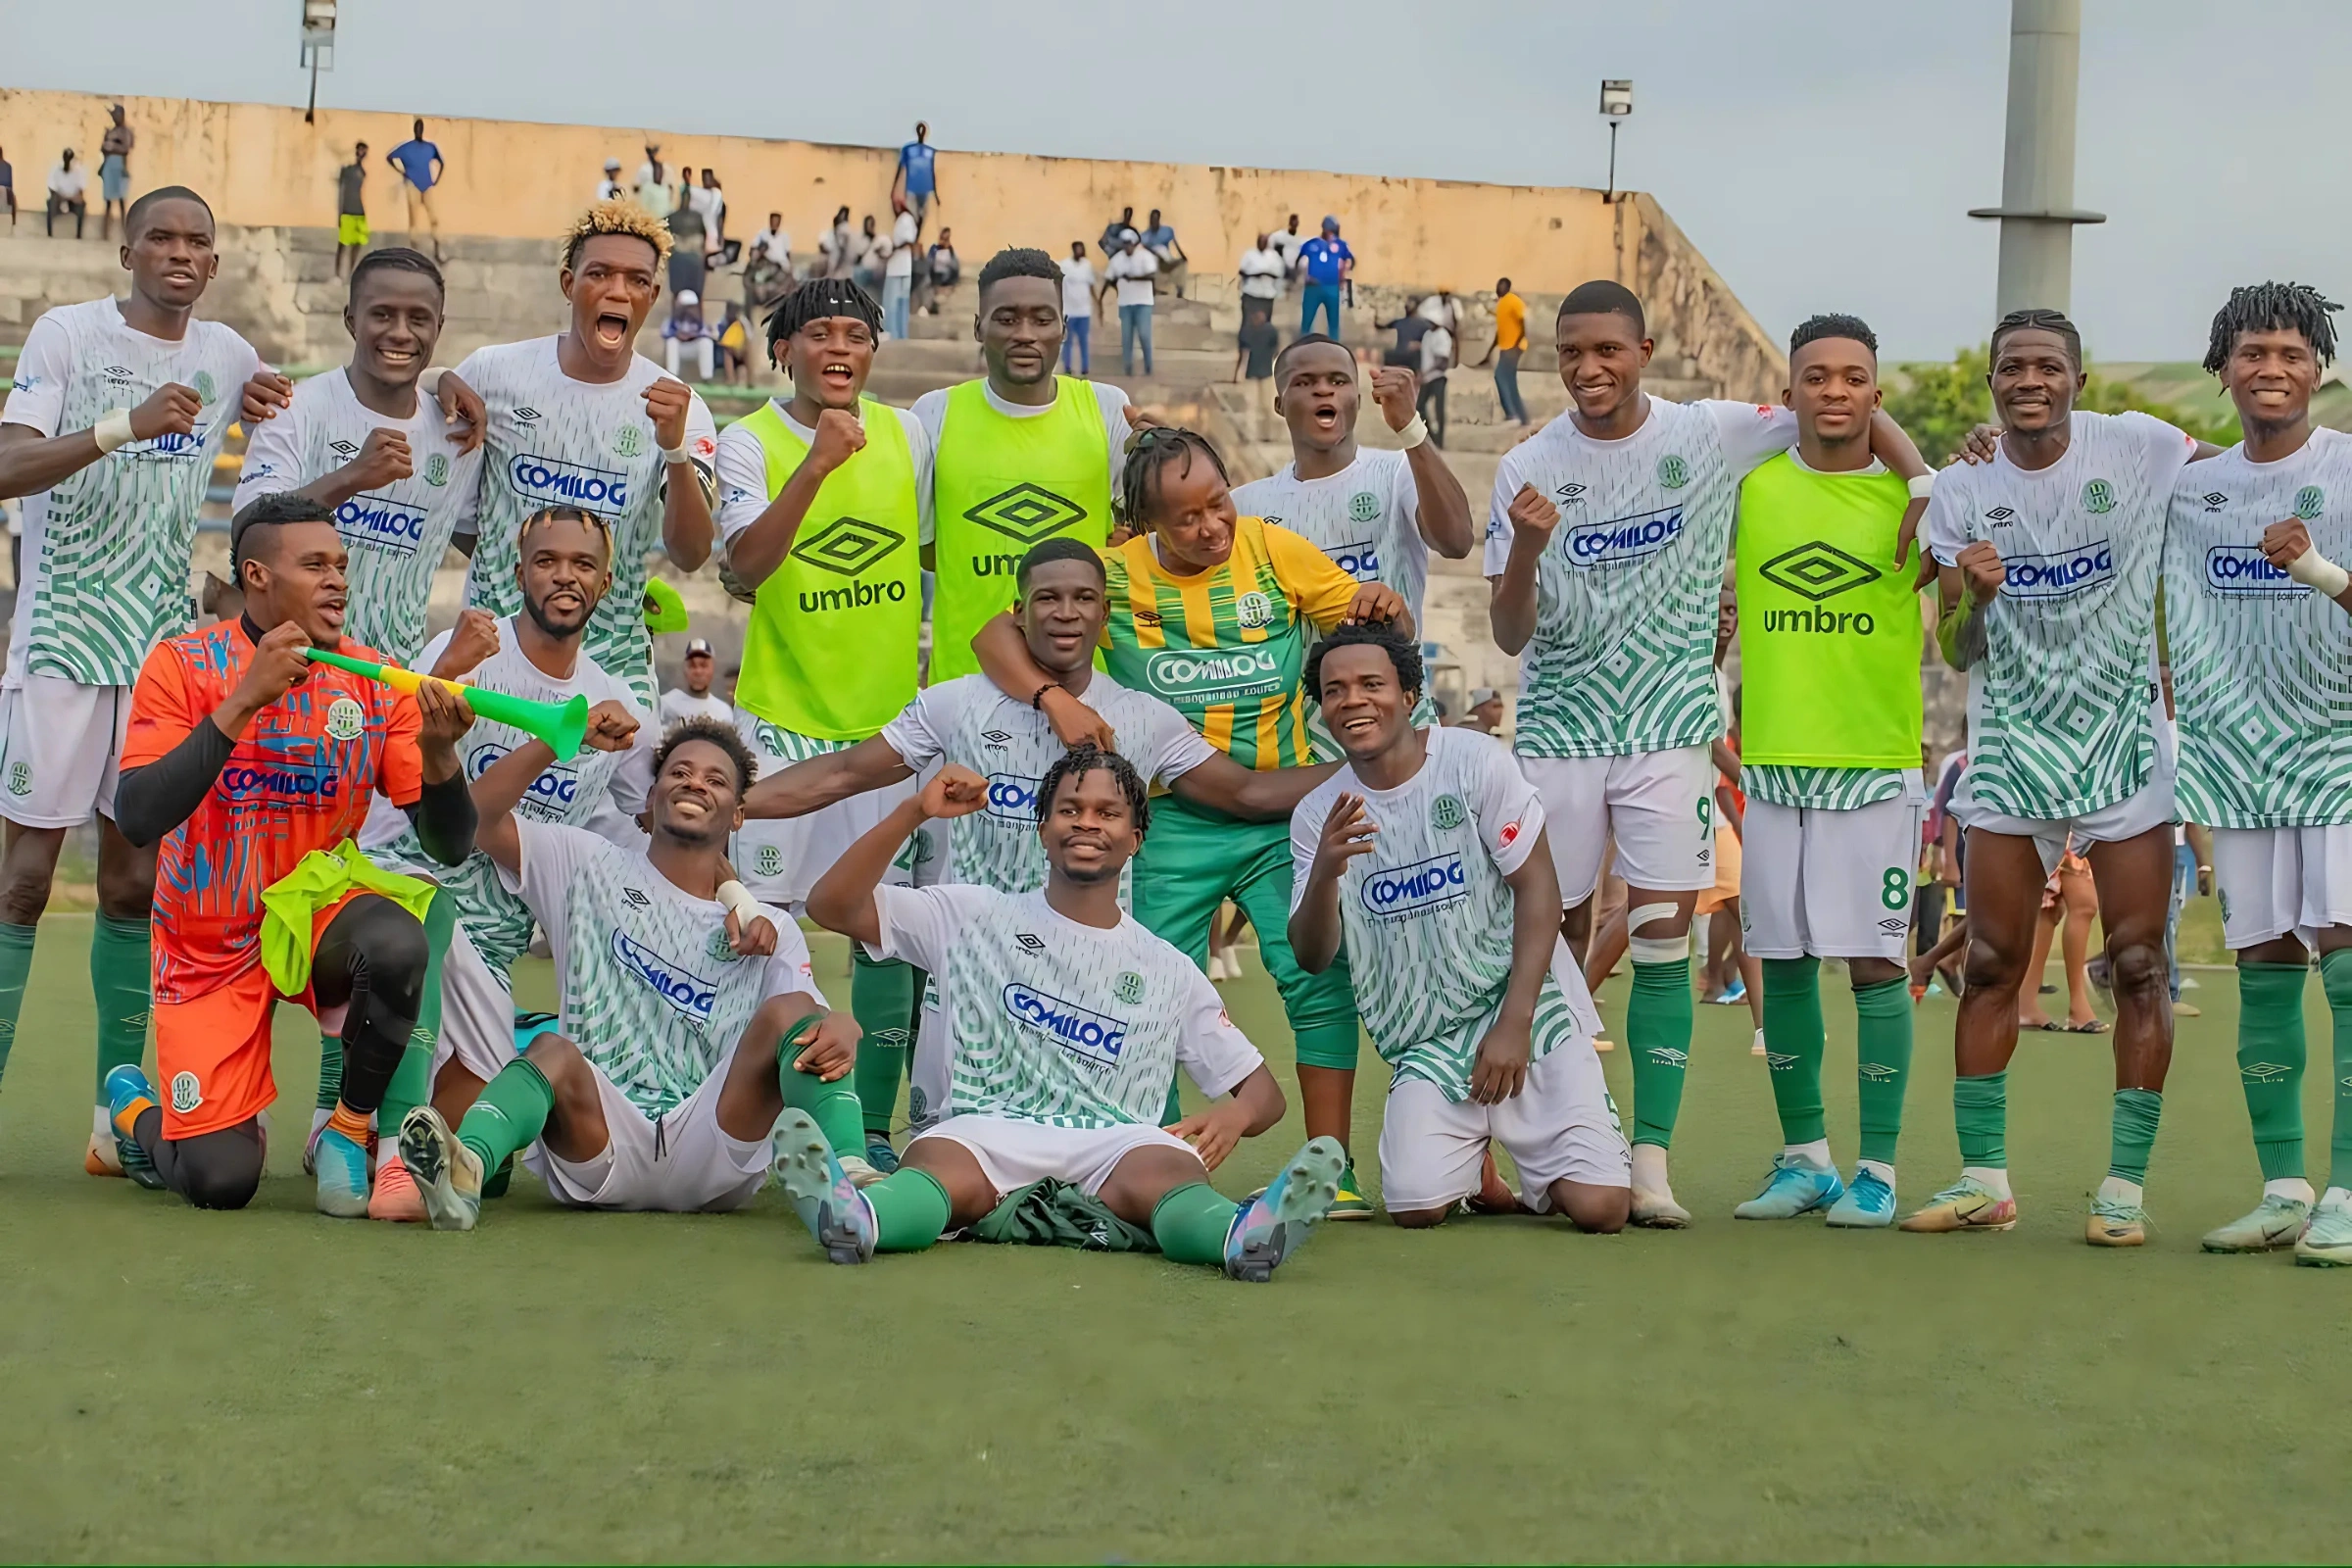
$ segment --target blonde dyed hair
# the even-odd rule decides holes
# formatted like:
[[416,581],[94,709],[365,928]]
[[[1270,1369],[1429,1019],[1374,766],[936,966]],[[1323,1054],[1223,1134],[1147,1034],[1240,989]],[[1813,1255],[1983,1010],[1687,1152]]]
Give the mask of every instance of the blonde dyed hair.
[[633,201],[617,199],[594,203],[570,225],[564,237],[563,264],[567,270],[575,265],[579,251],[588,238],[615,234],[637,237],[655,248],[658,269],[665,264],[672,249],[672,236],[666,225]]

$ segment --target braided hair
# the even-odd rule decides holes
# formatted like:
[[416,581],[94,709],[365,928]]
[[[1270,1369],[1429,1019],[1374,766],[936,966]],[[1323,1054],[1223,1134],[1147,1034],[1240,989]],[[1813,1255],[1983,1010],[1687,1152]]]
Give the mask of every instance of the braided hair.
[[810,321],[833,317],[849,317],[863,322],[877,338],[882,330],[882,312],[869,295],[853,280],[836,278],[811,278],[802,283],[784,297],[767,318],[765,333],[771,363],[781,365],[779,346]]
[[1135,436],[1121,471],[1116,508],[1119,522],[1130,529],[1143,530],[1148,526],[1147,516],[1159,498],[1161,470],[1181,462],[1180,474],[1189,473],[1196,454],[1204,458],[1229,484],[1229,472],[1212,443],[1205,436],[1186,427],[1147,426]]
[[2215,315],[2203,369],[2217,375],[2223,374],[2239,334],[2281,329],[2299,333],[2308,341],[2321,368],[2330,364],[2337,346],[2331,314],[2343,308],[2308,284],[2268,282],[2232,289],[2225,306]]
[[2004,315],[1993,328],[1990,341],[1990,356],[1997,362],[2003,337],[2020,330],[2040,330],[2054,333],[2063,340],[2074,367],[2080,371],[2082,364],[2081,335],[2075,324],[2061,312],[2040,308],[2023,308]]

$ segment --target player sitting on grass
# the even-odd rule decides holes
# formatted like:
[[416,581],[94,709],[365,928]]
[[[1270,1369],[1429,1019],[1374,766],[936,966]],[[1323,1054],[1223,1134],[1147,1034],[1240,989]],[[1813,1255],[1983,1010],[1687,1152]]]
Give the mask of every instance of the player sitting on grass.
[[199,1207],[241,1208],[258,1191],[265,1155],[260,1114],[273,1100],[270,1018],[279,996],[299,1001],[341,1036],[345,1059],[340,1096],[317,1147],[318,1208],[340,1218],[367,1214],[368,1127],[417,1021],[430,956],[420,913],[433,895],[429,885],[374,869],[351,843],[377,789],[407,811],[427,856],[446,866],[466,859],[476,820],[454,745],[472,717],[456,694],[429,684],[414,699],[387,685],[305,659],[313,647],[373,661],[375,652],[343,639],[347,553],[328,507],[293,492],[252,502],[231,522],[231,564],[245,603],[241,616],[163,641],[147,657],[133,691],[116,820],[131,845],[161,844],[154,921],[154,1015],[162,1105],[137,1064],[117,1065],[107,1077],[111,1121],[127,1167],[150,1162],[164,1184]]
[[1295,885],[1289,938],[1301,965],[1317,973],[1346,946],[1356,974],[1379,979],[1357,987],[1365,1024],[1394,1074],[1379,1147],[1385,1206],[1399,1226],[1433,1226],[1480,1189],[1489,1140],[1498,1140],[1517,1164],[1526,1210],[1564,1213],[1580,1230],[1616,1233],[1631,1214],[1631,1155],[1591,1041],[1599,1029],[1586,986],[1558,929],[1558,888],[1540,801],[1501,742],[1467,729],[1412,726],[1424,680],[1417,645],[1389,626],[1342,625],[1309,658],[1306,680],[1349,764],[1307,797],[1291,823]]
[[695,719],[673,729],[656,752],[644,819],[651,839],[642,853],[623,850],[586,829],[518,816],[514,808],[554,760],[543,741],[518,746],[475,783],[481,846],[550,937],[560,997],[559,1021],[486,1084],[455,1133],[430,1104],[411,1110],[400,1129],[400,1157],[421,1192],[434,1229],[470,1230],[478,1220],[484,1176],[536,1140],[549,1192],[564,1206],[681,1212],[740,1209],[766,1184],[770,1134],[789,1100],[854,1148],[861,1127],[857,1100],[847,1084],[858,1033],[849,1016],[826,1011],[796,921],[754,901],[727,877],[723,852],[755,765],[732,727]]
[[[1266,1281],[1334,1202],[1346,1156],[1334,1139],[1310,1140],[1262,1193],[1239,1206],[1208,1186],[1208,1175],[1242,1140],[1275,1126],[1286,1101],[1258,1053],[1231,1022],[1214,988],[1186,955],[1146,930],[1118,906],[1119,875],[1144,839],[1151,815],[1143,781],[1125,759],[1082,745],[1053,763],[1038,787],[1038,828],[1050,868],[1045,888],[1015,897],[977,885],[911,889],[880,885],[898,848],[929,818],[965,816],[986,807],[988,782],[954,763],[846,851],[809,894],[810,916],[886,957],[904,957],[930,973],[954,1041],[950,1117],[911,1140],[897,1173],[859,1192],[833,1155],[842,1136],[789,1111],[777,1128],[777,1173],[805,1221],[835,1262],[863,1262],[876,1250],[925,1250],[950,1229],[976,1224],[1013,1190],[1048,1177],[1076,1185],[1130,1224],[1147,1228],[1172,1261],[1220,1265],[1235,1279]],[[1179,1063],[1217,1102],[1163,1129],[1158,1125]]]

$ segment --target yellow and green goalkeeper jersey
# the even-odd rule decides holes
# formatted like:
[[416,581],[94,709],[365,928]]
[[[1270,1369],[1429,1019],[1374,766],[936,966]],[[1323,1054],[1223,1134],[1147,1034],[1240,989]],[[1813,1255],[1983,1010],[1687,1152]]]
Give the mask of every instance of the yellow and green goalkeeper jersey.
[[1232,551],[1226,563],[1194,576],[1178,576],[1160,565],[1149,534],[1104,552],[1109,614],[1102,635],[1108,672],[1123,685],[1151,692],[1176,708],[1205,740],[1245,766],[1262,770],[1312,762],[1301,681],[1310,628],[1328,632],[1345,617],[1359,585],[1305,538],[1251,515],[1237,520]]

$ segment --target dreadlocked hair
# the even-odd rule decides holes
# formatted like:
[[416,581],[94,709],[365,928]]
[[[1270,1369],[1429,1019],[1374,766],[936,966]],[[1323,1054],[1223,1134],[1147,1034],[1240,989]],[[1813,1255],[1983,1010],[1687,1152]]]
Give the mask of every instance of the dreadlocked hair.
[[1835,338],[1846,339],[1860,342],[1876,357],[1879,347],[1878,340],[1872,329],[1860,318],[1847,314],[1828,313],[1815,315],[1799,324],[1792,333],[1789,343],[1789,352],[1792,356],[1798,349],[1812,342]]
[[1168,426],[1146,426],[1130,446],[1121,473],[1116,508],[1119,521],[1129,529],[1142,530],[1148,526],[1148,515],[1160,494],[1159,474],[1167,466],[1182,463],[1180,473],[1189,473],[1196,453],[1212,466],[1221,479],[1229,481],[1228,471],[1213,444],[1205,436],[1188,428]]
[[810,321],[833,317],[848,317],[863,321],[870,333],[878,336],[882,329],[881,310],[867,293],[853,280],[838,278],[810,278],[786,295],[766,319],[765,335],[771,363],[778,363],[778,347]]
[[590,238],[612,234],[625,235],[642,240],[655,250],[657,269],[665,264],[672,248],[672,237],[667,227],[635,202],[615,199],[593,204],[567,229],[563,238],[563,265],[567,270],[575,267],[580,250]]
[[2082,364],[2081,335],[2075,324],[2061,312],[2040,308],[2023,308],[2009,313],[1999,319],[1990,336],[1990,356],[1997,361],[2004,336],[2022,330],[2040,330],[2054,333],[2064,341],[2071,361],[2079,371]]
[[1122,793],[1139,836],[1149,831],[1151,809],[1146,785],[1134,765],[1119,753],[1102,750],[1089,742],[1068,749],[1063,756],[1050,766],[1039,786],[1036,798],[1037,818],[1041,825],[1049,818],[1059,788],[1065,780],[1080,778],[1091,771],[1107,771]]
[[1304,674],[1304,695],[1321,705],[1321,676],[1325,657],[1335,648],[1361,646],[1378,648],[1388,656],[1401,690],[1416,698],[1424,689],[1425,669],[1419,644],[1387,622],[1343,622],[1315,647],[1307,662]]
[[1030,277],[1060,284],[1063,276],[1054,259],[1042,249],[1017,247],[1000,250],[984,266],[978,275],[977,290],[984,295],[996,282],[1012,277]]
[[2337,344],[2331,314],[2343,308],[2308,284],[2269,282],[2233,288],[2225,306],[2215,315],[2203,369],[2218,376],[2223,372],[2241,333],[2283,329],[2298,332],[2309,343],[2320,367],[2330,364]]

